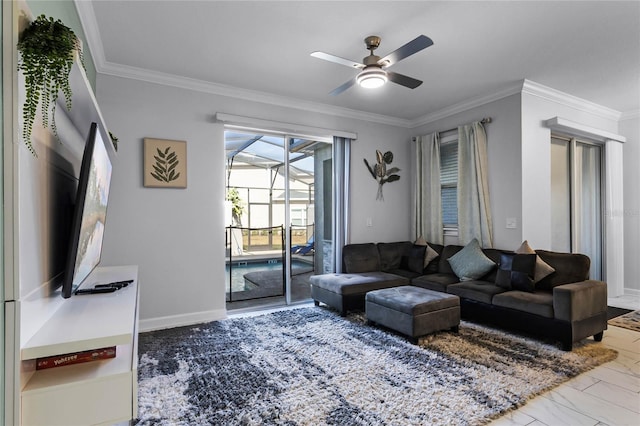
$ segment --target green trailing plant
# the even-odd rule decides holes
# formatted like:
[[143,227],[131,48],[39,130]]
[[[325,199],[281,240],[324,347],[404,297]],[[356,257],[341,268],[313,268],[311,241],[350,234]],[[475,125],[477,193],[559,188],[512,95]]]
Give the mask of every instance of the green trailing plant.
[[155,162],[152,166],[154,171],[149,173],[157,180],[166,183],[179,179],[180,173],[175,170],[179,163],[179,161],[176,152],[171,150],[171,147],[167,147],[164,151],[157,147],[157,155],[154,155]]
[[232,218],[236,225],[241,226],[241,218],[244,211],[244,207],[237,188],[229,188],[227,191],[227,200],[232,203]]
[[[59,20],[40,15],[23,32],[20,36],[17,48],[21,54],[18,64],[18,70],[23,72],[25,79],[25,99],[23,111],[23,128],[22,135],[26,145],[32,154],[36,155],[31,139],[32,128],[36,116],[38,105],[41,104],[42,122],[45,127],[49,127],[49,122],[53,133],[57,138],[57,131],[55,123],[55,112],[57,96],[61,90],[65,98],[66,109],[70,110],[72,103],[72,94],[69,82],[69,74],[74,62],[74,52],[78,51],[81,62],[84,68],[84,63],[79,40],[73,31]],[[49,111],[51,107],[51,120],[49,120]]]
[[378,182],[378,190],[376,200],[384,201],[382,187],[384,183],[397,181],[401,177],[396,173],[400,171],[400,169],[396,167],[387,168],[387,165],[392,163],[393,159],[393,155],[391,151],[388,151],[383,154],[380,150],[376,150],[376,162],[372,167],[366,159],[363,160],[372,177]]

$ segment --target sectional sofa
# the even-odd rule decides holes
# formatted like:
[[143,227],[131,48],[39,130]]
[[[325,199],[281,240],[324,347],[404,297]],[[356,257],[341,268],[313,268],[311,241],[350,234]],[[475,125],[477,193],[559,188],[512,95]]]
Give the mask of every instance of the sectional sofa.
[[[460,296],[461,317],[471,320],[491,323],[559,341],[565,350],[571,350],[574,343],[592,335],[596,341],[601,340],[607,327],[607,287],[605,282],[589,279],[590,260],[586,255],[537,250],[531,254],[518,254],[507,250],[475,248],[476,258],[480,250],[486,270],[480,277],[477,270],[467,278],[464,269],[475,262],[465,254],[473,251],[469,246],[428,244],[428,246],[420,246],[408,242],[351,244],[343,248],[343,273],[315,275],[311,277],[311,296],[317,305],[322,302],[338,310],[343,316],[348,310],[363,310],[365,297],[368,291],[405,285],[410,285]],[[547,271],[539,274],[541,264]]]

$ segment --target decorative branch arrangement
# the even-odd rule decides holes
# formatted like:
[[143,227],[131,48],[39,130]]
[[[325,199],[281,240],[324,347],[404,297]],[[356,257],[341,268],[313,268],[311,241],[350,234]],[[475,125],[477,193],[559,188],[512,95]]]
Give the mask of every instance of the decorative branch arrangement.
[[36,155],[31,139],[31,133],[38,106],[41,100],[42,123],[45,127],[49,127],[49,111],[51,107],[51,130],[57,138],[57,132],[55,121],[56,100],[60,91],[64,94],[67,109],[71,110],[72,96],[69,80],[69,74],[72,68],[74,60],[74,52],[78,51],[83,68],[84,62],[79,40],[73,31],[59,20],[40,15],[21,34],[17,47],[21,54],[18,65],[18,70],[24,73],[26,90],[23,111],[23,140],[32,154]]
[[401,177],[396,173],[401,170],[395,166],[387,169],[387,165],[392,163],[393,159],[393,155],[391,151],[388,151],[383,154],[380,150],[376,150],[376,163],[372,167],[366,159],[364,159],[364,163],[374,179],[378,182],[378,190],[376,200],[384,201],[382,187],[384,183],[397,181]]

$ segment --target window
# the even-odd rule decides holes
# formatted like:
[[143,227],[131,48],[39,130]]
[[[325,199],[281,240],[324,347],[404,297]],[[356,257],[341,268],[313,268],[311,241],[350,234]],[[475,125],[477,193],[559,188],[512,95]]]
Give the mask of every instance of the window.
[[441,183],[442,213],[443,225],[446,233],[447,230],[457,230],[458,219],[457,200],[458,161],[458,152],[457,135],[445,137],[441,138],[440,156],[441,166],[440,177]]

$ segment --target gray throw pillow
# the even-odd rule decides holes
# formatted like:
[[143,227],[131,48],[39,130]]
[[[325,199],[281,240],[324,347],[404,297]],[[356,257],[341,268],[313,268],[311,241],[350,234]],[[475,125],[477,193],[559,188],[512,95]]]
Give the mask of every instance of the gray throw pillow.
[[466,281],[479,279],[491,271],[497,265],[483,253],[477,239],[474,239],[457,253],[448,259],[452,269],[461,281]]

